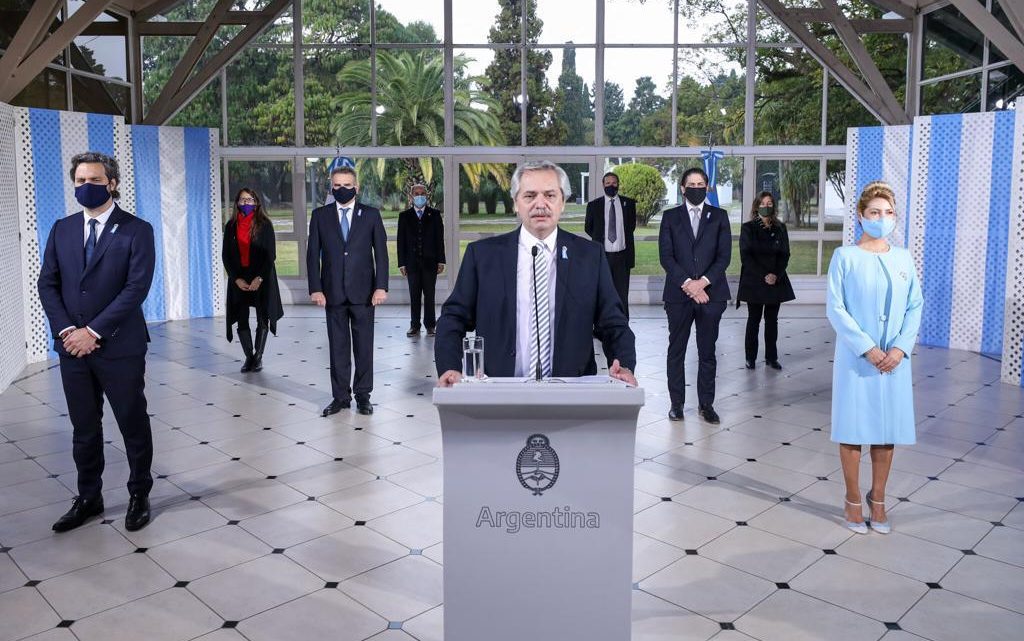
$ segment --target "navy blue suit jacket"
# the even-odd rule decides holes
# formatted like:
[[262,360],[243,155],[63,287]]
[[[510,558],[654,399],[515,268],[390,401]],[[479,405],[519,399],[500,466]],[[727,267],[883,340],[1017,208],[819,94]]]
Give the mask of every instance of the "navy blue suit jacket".
[[[517,272],[519,228],[512,232],[470,243],[467,247],[453,291],[443,306],[436,328],[435,358],[438,375],[450,370],[462,371],[462,339],[469,330],[485,339],[485,371],[488,376],[509,377],[515,374],[517,319]],[[555,312],[552,339],[552,377],[572,377],[597,373],[593,344],[595,329],[602,342],[608,361],[618,359],[622,366],[634,369],[636,364],[635,339],[614,286],[603,248],[596,243],[559,229],[557,239]]]
[[373,291],[377,289],[388,290],[388,255],[385,229],[378,209],[355,202],[347,242],[343,241],[337,207],[335,202],[315,209],[311,217],[306,257],[309,293],[323,292],[329,306],[344,304],[370,304]]
[[689,212],[686,204],[663,211],[659,234],[659,250],[660,262],[666,274],[663,298],[664,303],[680,303],[690,300],[680,288],[688,278],[695,280],[705,275],[711,283],[705,290],[711,301],[728,301],[731,297],[726,275],[726,270],[731,260],[732,240],[730,224],[726,210],[704,203],[697,238],[693,236]]
[[142,307],[154,276],[155,252],[153,228],[149,223],[115,206],[87,266],[84,257],[84,213],[80,212],[59,220],[52,227],[44,250],[42,266],[38,281],[39,294],[51,328],[55,349],[60,355],[68,356],[57,333],[68,327],[90,327],[101,336],[101,348],[92,355],[105,358],[145,355],[149,338]]

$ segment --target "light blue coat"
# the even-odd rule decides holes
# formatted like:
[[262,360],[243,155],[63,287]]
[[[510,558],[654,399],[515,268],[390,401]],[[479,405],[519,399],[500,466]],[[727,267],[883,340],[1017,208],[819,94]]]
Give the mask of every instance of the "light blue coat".
[[[910,252],[903,248],[894,247],[882,254],[871,253],[856,246],[846,246],[836,250],[829,266],[826,312],[837,334],[833,371],[831,441],[849,444],[913,444],[916,440],[910,356],[920,327],[923,299],[916,271]],[[882,374],[862,355],[876,346],[887,352],[892,347],[899,348],[907,355],[891,374]]]

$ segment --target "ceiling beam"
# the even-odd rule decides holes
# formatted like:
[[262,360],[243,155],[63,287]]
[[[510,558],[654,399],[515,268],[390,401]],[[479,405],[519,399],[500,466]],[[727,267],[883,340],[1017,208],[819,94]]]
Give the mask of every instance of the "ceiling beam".
[[0,87],[6,87],[10,77],[23,60],[38,44],[45,37],[54,18],[58,13],[62,5],[62,0],[47,0],[33,4],[0,60]]
[[916,3],[912,0],[867,0],[869,3],[887,11],[894,12],[905,18],[912,19],[916,11]]
[[[1020,70],[1024,73],[1024,43],[1008,30],[983,6],[975,0],[952,0],[952,4],[976,27]],[[1003,4],[1012,4],[1005,1]]]
[[779,0],[759,0],[763,8],[784,26],[807,50],[819,63],[828,68],[831,74],[835,76],[838,82],[845,88],[877,118],[885,125],[910,124],[910,119],[901,108],[894,112],[890,106],[884,101],[850,69],[827,47],[810,32],[804,24],[787,14],[787,10]]
[[164,99],[165,89],[142,120],[143,124],[164,125],[197,94],[227,65],[254,39],[261,33],[292,4],[292,0],[271,0],[262,11],[256,12],[256,17],[220,51],[205,62],[203,66]]
[[147,4],[143,8],[137,9],[134,13],[136,20],[140,22],[144,22],[170,9],[179,4],[184,0],[156,0]]
[[1000,4],[1008,20],[1019,38],[1024,41],[1024,5],[1018,3],[1010,2],[1004,2]]
[[[87,0],[84,4],[54,32],[42,38],[40,43],[14,64],[8,74],[0,77],[0,101],[9,103],[34,79],[100,14],[112,4],[112,0]],[[38,32],[30,40],[37,43],[40,39]]]
[[[913,26],[913,20],[900,18],[902,19],[849,19],[857,33],[911,33]],[[793,8],[786,10],[786,14],[803,23],[830,23],[834,15],[822,8]]]

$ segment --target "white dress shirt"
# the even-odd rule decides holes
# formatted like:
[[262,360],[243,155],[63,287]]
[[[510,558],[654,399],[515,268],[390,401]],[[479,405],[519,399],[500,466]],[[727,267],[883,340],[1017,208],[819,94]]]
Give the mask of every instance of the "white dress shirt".
[[[605,197],[605,233],[604,248],[606,252],[617,252],[624,251],[626,247],[624,228],[624,223],[621,199],[617,195],[613,198]],[[615,242],[610,242],[608,236],[608,231],[611,227],[611,204],[614,203],[615,207],[617,238]]]
[[550,344],[552,363],[557,348],[554,340],[555,318],[556,269],[555,265],[557,245],[557,229],[542,241],[528,232],[524,227],[520,227],[517,260],[517,287],[516,342],[515,376],[529,376],[533,374],[530,370],[532,347],[531,342],[533,338],[532,332],[535,322],[533,284],[533,260],[532,249],[538,242],[543,242],[548,251],[549,287],[549,326],[552,333]]
[[354,199],[350,203],[343,205],[336,202],[339,226],[340,226],[344,208],[348,212],[344,214],[347,219],[349,232],[350,234],[353,220],[353,215],[356,203]]
[[[700,205],[695,206],[684,198],[684,205],[686,209],[686,214],[692,226],[694,238],[698,235],[700,226],[703,222],[703,208],[706,203],[706,199],[699,204]],[[693,225],[693,211],[696,206],[698,211],[697,221],[698,221],[696,226]],[[706,276],[702,275],[700,279],[704,280],[709,286],[710,281]],[[684,281],[684,285],[693,279],[688,278]]]
[[[83,218],[83,251],[89,237],[90,231],[90,220],[97,220],[96,231],[96,235],[97,245],[105,229],[108,221],[115,208],[115,204],[112,200],[110,206],[98,216],[94,218],[84,213]],[[87,325],[86,328],[97,340],[102,338],[99,334]],[[76,329],[75,326],[68,326],[60,331],[57,336],[59,336],[70,330]]]

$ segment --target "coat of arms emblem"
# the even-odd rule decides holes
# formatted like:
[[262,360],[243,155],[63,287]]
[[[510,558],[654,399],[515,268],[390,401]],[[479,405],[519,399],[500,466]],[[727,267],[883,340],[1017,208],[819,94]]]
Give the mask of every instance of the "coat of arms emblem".
[[542,434],[533,434],[526,440],[526,445],[520,452],[517,459],[516,472],[522,486],[536,496],[540,496],[554,485],[559,475],[559,462],[558,455],[550,445],[548,437]]

